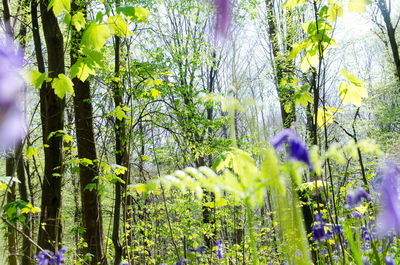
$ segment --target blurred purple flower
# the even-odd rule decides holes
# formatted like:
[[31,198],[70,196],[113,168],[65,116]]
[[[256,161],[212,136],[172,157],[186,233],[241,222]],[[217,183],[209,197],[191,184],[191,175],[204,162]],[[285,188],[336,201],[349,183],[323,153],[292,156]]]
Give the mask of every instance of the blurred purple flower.
[[214,0],[214,3],[216,7],[216,19],[215,30],[216,38],[220,38],[225,39],[228,31],[231,20],[231,15],[232,17],[231,10],[231,5],[230,0]]
[[357,211],[353,211],[352,213],[352,217],[356,219],[361,219],[362,218],[362,214]]
[[393,162],[387,162],[384,170],[383,171],[383,180],[381,190],[381,196],[382,208],[378,216],[377,221],[377,232],[379,236],[385,236],[389,232],[394,232],[398,234],[400,233],[400,204],[399,195],[397,187],[397,179],[400,174],[400,170],[397,165]]
[[218,240],[217,243],[217,248],[218,246],[217,253],[217,258],[219,259],[223,259],[223,251],[222,244],[222,240]]
[[0,150],[5,151],[12,147],[14,147],[25,134],[24,129],[25,125],[24,116],[18,108],[18,96],[23,85],[23,81],[19,73],[20,68],[22,67],[23,59],[23,55],[21,49],[18,49],[11,38],[7,37],[0,38],[0,117]]
[[187,259],[183,259],[179,261],[175,264],[177,265],[181,265],[189,263],[188,262],[188,260]]
[[392,256],[386,256],[385,259],[385,264],[388,265],[395,265],[396,263],[396,261],[394,260]]
[[359,205],[363,198],[367,201],[370,201],[371,199],[370,195],[362,188],[360,186],[360,188],[356,190],[351,192],[348,196],[347,201],[347,206],[350,207],[355,207]]
[[341,225],[334,225],[333,228],[333,232],[334,234],[343,235],[343,229]]
[[362,259],[362,264],[365,265],[371,265],[367,257],[363,256]]
[[305,144],[300,137],[294,130],[290,129],[283,129],[280,134],[270,139],[270,144],[276,149],[278,149],[284,143],[288,141],[288,144],[290,153],[290,157],[295,160],[304,162],[305,163],[309,166],[311,172],[313,169],[313,167],[311,163],[309,158],[309,154]]

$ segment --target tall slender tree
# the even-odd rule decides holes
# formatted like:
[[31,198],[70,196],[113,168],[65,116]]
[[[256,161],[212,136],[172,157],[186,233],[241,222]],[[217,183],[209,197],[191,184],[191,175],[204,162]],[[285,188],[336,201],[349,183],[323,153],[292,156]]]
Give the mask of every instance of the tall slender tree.
[[[91,98],[90,83],[88,80],[83,81],[76,77],[72,80],[74,85],[75,95],[73,98],[78,155],[78,159],[89,159],[91,163],[80,163],[79,168],[82,210],[82,221],[84,230],[83,237],[87,245],[83,248],[83,255],[90,254],[92,255],[90,264],[107,264],[107,260],[105,254],[101,205],[101,200],[98,189],[98,164],[94,131],[93,110]],[[70,58],[71,56],[71,65],[75,64],[80,56],[80,49],[79,45],[82,38],[82,32],[72,29]],[[73,17],[78,11],[86,15],[87,3],[84,1],[76,0],[71,3],[71,12]],[[96,184],[96,188],[88,188],[88,184]]]
[[[44,147],[45,162],[44,171],[44,176],[42,185],[41,210],[39,230],[38,243],[42,248],[54,251],[60,246],[62,239],[61,208],[62,204],[61,188],[62,184],[63,164],[63,139],[56,132],[64,129],[64,112],[65,100],[58,97],[55,93],[52,87],[51,82],[47,82],[40,90],[40,103],[42,127],[42,135]],[[55,78],[60,74],[64,73],[65,69],[64,60],[64,56],[63,35],[60,29],[57,19],[52,10],[48,8],[49,1],[45,0],[40,0],[40,8],[43,31],[47,50],[48,74],[49,78]],[[39,48],[35,47],[36,51]]]

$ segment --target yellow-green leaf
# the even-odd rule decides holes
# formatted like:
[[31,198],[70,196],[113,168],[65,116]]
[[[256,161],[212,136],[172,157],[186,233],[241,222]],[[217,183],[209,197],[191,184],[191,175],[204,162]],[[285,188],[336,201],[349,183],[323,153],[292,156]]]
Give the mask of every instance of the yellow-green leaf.
[[78,11],[78,12],[74,14],[71,21],[72,21],[72,25],[75,27],[77,31],[79,31],[85,27],[86,21],[84,14],[82,12]]
[[119,106],[117,106],[114,112],[115,117],[119,120],[123,120],[122,119],[126,118],[126,115],[124,110]]
[[71,0],[51,0],[48,6],[48,10],[50,10],[50,8],[53,8],[53,11],[56,16],[58,16],[61,12],[65,10],[65,11],[70,12]]
[[83,35],[82,40],[82,44],[88,48],[92,48],[96,50],[100,50],[104,45],[107,38],[111,37],[111,35],[109,30],[107,26],[103,23],[97,24],[94,20],[86,29]]
[[146,9],[141,7],[135,7],[135,16],[137,21],[140,22],[145,22],[148,17],[150,16],[150,12]]
[[333,113],[326,109],[325,108],[325,112],[323,108],[318,108],[317,119],[317,123],[319,127],[324,128],[327,123],[332,123],[333,121]]
[[371,4],[371,0],[354,0],[348,3],[348,8],[350,12],[362,13],[366,12],[366,6],[369,4]]
[[31,71],[28,71],[27,77],[26,79],[33,84],[35,88],[39,88],[42,85],[46,78],[46,73],[40,73],[39,71],[33,70],[29,70]]
[[29,147],[28,147],[26,151],[26,155],[29,159],[33,157],[34,155],[36,156],[38,155],[38,151],[37,148],[31,146]]
[[348,79],[353,85],[357,86],[361,86],[365,85],[365,82],[364,82],[357,78],[354,74],[348,73],[346,69],[344,67],[341,71],[342,75]]
[[162,80],[158,79],[154,79],[153,82],[153,84],[157,86],[162,84],[164,82]]
[[327,18],[329,22],[333,24],[337,19],[337,17],[343,17],[343,4],[339,2],[332,3],[334,2],[330,1],[329,2],[329,8],[327,13],[328,17]]
[[315,68],[317,68],[319,61],[319,57],[317,52],[315,55],[310,55],[310,53],[307,53],[305,57],[303,59],[300,66],[302,71],[303,72],[307,72],[310,68],[311,66]]
[[73,85],[72,80],[71,82],[70,78],[63,74],[59,74],[58,77],[53,79],[52,84],[51,84],[54,89],[54,93],[60,98],[63,99],[66,93],[67,92],[72,95],[74,94]]
[[129,26],[127,22],[123,19],[121,15],[118,14],[114,16],[110,16],[107,20],[110,31],[114,34],[121,37],[125,37],[125,38],[131,35],[132,35],[132,33],[129,29]]
[[72,78],[76,77],[80,79],[83,82],[85,82],[88,77],[95,74],[95,70],[88,66],[83,58],[79,58],[74,65],[72,65],[70,70],[71,76]]
[[342,82],[339,88],[339,95],[344,105],[351,103],[357,106],[360,106],[362,102],[362,98],[364,98],[368,97],[368,93],[366,88],[363,86],[356,86],[352,84],[349,84],[345,82]]
[[160,94],[159,90],[152,88],[150,91],[151,94],[154,99],[158,98],[159,96],[160,98]]

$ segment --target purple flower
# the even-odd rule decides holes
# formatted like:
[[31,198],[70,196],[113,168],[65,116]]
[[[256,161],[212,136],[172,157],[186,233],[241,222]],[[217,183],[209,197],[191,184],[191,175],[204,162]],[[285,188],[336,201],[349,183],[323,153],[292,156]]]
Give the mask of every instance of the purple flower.
[[23,59],[23,55],[20,48],[18,53],[14,52],[17,49],[10,37],[0,38],[0,116],[0,149],[6,150],[16,145],[19,140],[23,137],[25,133],[24,131],[25,123],[23,115],[19,110],[17,105],[18,101],[18,95],[23,85],[22,77],[19,75],[19,71],[22,66]]
[[62,265],[62,263],[65,259],[66,258],[62,255],[67,251],[66,248],[61,248],[57,253],[55,256],[54,253],[48,250],[40,251],[35,257],[35,259],[38,259],[38,265]]
[[223,253],[222,242],[223,241],[219,240],[217,242],[217,248],[218,246],[217,253],[217,258],[219,259],[223,259]]
[[377,232],[379,236],[385,236],[389,232],[394,232],[398,234],[400,233],[400,203],[398,191],[397,186],[397,179],[400,173],[400,170],[394,162],[387,162],[386,166],[383,172],[384,173],[382,185],[381,190],[381,196],[382,208],[378,216],[377,221]]
[[353,211],[352,213],[352,217],[355,219],[361,219],[362,218],[362,214],[357,211]]
[[371,265],[367,257],[363,256],[362,259],[362,264],[365,265]]
[[392,256],[386,256],[385,259],[385,264],[388,265],[395,265],[396,263]]
[[189,263],[188,262],[188,260],[187,259],[183,259],[179,261],[175,264],[177,265],[181,265]]
[[217,11],[216,17],[216,21],[215,28],[216,38],[222,37],[220,38],[224,39],[226,37],[228,29],[230,24],[231,18],[231,5],[230,0],[214,0],[214,3],[216,7],[216,13]]
[[313,167],[310,161],[308,151],[305,144],[298,134],[293,130],[291,129],[283,129],[280,134],[276,136],[271,139],[270,140],[271,145],[276,149],[277,149],[284,143],[288,141],[288,144],[290,153],[290,157],[295,160],[303,162],[309,166],[310,170],[313,170]]
[[40,251],[35,257],[35,259],[38,259],[38,265],[45,265],[49,264],[49,259],[53,258],[54,256],[53,252],[52,252],[48,250],[43,250],[45,251]]
[[315,241],[319,241],[319,242],[327,240],[328,238],[332,236],[332,234],[326,234],[325,229],[325,223],[322,218],[323,214],[316,214],[315,217],[315,223],[312,228],[312,232],[313,240]]
[[348,195],[347,202],[348,207],[355,207],[359,205],[363,198],[367,201],[370,201],[371,199],[370,195],[362,188],[361,187],[357,190],[353,191]]
[[343,235],[343,227],[342,229],[341,225],[334,225],[333,228],[333,233],[335,234],[339,234]]

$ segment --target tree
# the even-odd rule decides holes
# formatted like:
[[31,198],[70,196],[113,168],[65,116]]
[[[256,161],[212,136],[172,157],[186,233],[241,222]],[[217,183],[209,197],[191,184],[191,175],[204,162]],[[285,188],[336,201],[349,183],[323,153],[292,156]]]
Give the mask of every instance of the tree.
[[[86,244],[83,250],[84,256],[91,255],[91,259],[90,264],[107,264],[105,253],[103,231],[103,224],[101,206],[101,199],[99,193],[98,186],[99,182],[98,178],[99,176],[95,137],[93,123],[93,112],[90,87],[90,82],[84,78],[74,77],[72,81],[74,86],[75,96],[73,97],[75,120],[77,145],[78,149],[80,183],[82,210],[82,221],[84,230],[83,237]],[[73,28],[71,40],[71,65],[76,64],[80,58],[86,56],[80,53],[81,46],[80,45],[82,38],[82,31]],[[87,3],[78,0],[71,3],[71,17],[83,15],[86,18]]]
[[[64,113],[65,99],[61,99],[56,95],[51,82],[48,82],[40,88],[40,104],[42,127],[42,134],[45,158],[45,162],[44,175],[42,185],[41,208],[38,243],[42,248],[54,251],[61,245],[62,237],[61,210],[62,203],[61,190],[61,183],[63,172],[63,140],[61,132],[64,126]],[[40,3],[40,8],[44,37],[47,49],[48,63],[48,74],[49,78],[56,78],[61,74],[65,74],[64,59],[63,35],[59,27],[57,19],[52,10],[48,8],[49,1],[43,0]],[[40,47],[34,47],[37,51]],[[36,41],[35,45],[39,45]]]

